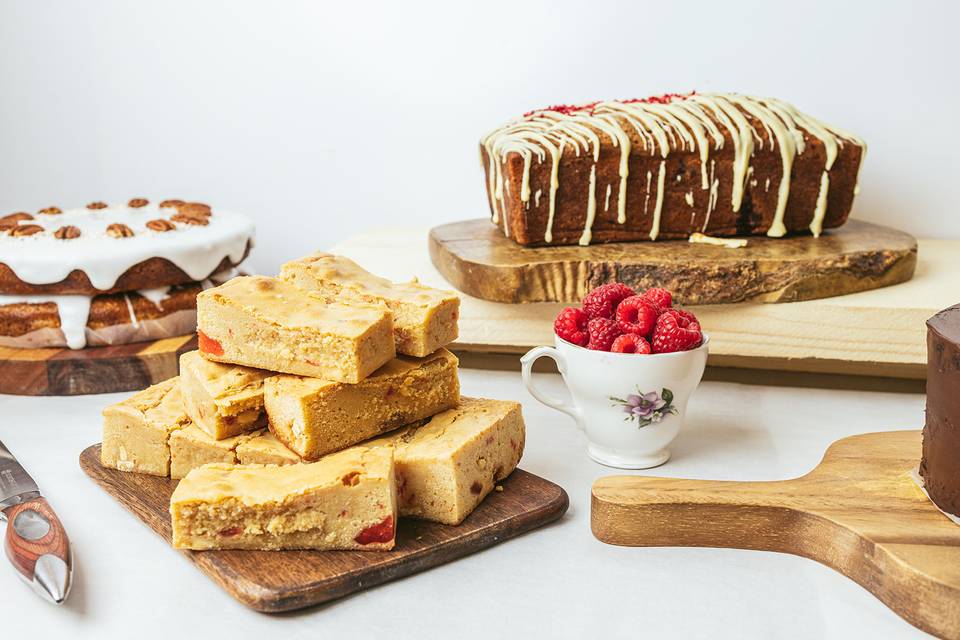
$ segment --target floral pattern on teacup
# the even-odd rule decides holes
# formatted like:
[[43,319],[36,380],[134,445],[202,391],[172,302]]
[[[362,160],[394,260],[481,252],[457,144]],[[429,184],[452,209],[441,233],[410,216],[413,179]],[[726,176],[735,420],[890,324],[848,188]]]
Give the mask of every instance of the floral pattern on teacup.
[[668,414],[678,414],[678,410],[672,404],[674,393],[669,389],[664,387],[660,393],[653,391],[644,393],[637,386],[637,393],[628,395],[626,399],[610,396],[609,399],[615,404],[612,406],[621,406],[623,411],[628,414],[624,421],[638,421],[638,428],[642,428],[652,424],[658,423]]

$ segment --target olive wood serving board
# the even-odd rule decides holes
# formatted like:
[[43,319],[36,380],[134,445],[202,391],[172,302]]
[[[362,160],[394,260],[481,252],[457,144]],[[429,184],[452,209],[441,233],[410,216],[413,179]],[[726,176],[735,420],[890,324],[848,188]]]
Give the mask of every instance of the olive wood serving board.
[[863,586],[904,619],[923,630],[945,638],[960,638],[960,527],[940,512],[918,487],[910,474],[918,465],[921,452],[921,431],[899,431],[858,435],[833,442],[816,468],[798,479],[769,482],[708,481],[636,476],[604,476],[593,484],[591,522],[594,535],[603,542],[626,546],[674,546],[723,547],[783,552],[806,557],[833,568]]
[[[925,379],[927,359],[925,320],[960,299],[960,240],[919,239],[916,272],[911,280],[897,285],[835,297],[780,304],[704,304],[693,308],[712,341],[707,375],[731,373],[764,380],[833,387],[850,382],[869,388],[885,388],[887,380],[897,384]],[[511,304],[492,302],[467,295],[461,295],[460,335],[452,350],[499,363],[482,366],[519,368],[519,356],[534,346],[553,343],[553,320],[565,304],[554,302]],[[401,282],[416,277],[426,285],[449,289],[452,285],[435,269],[426,250],[430,229],[423,227],[382,227],[369,230],[336,244],[330,251],[351,257],[373,273]]]
[[[560,518],[567,510],[569,497],[561,487],[518,468],[501,483],[503,492],[493,491],[459,527],[403,518],[399,522],[396,547],[390,552],[334,551],[180,551],[183,555],[232,596],[252,609],[270,613],[294,610],[325,602],[445,563],[497,544]],[[169,543],[171,538],[169,500],[177,481],[171,479],[117,471],[100,466],[100,445],[92,445],[80,454],[80,466],[98,485]]]
[[196,349],[196,334],[114,346],[90,347],[76,350],[61,348],[18,349],[0,346],[0,393],[22,395],[54,395],[59,396],[104,393],[139,390],[177,375],[179,356],[184,352]]
[[886,227],[852,219],[840,228],[827,231],[819,238],[804,234],[780,239],[749,235],[747,246],[735,249],[680,240],[528,248],[516,244],[485,218],[448,224],[433,228],[429,235],[429,250],[434,265],[453,286],[471,296],[499,303],[552,302],[578,303],[589,290],[601,284],[618,281],[636,288],[665,287],[674,292],[675,300],[683,304],[709,304],[747,302],[794,302],[842,295],[905,282],[913,276],[917,259],[917,241],[911,235]]

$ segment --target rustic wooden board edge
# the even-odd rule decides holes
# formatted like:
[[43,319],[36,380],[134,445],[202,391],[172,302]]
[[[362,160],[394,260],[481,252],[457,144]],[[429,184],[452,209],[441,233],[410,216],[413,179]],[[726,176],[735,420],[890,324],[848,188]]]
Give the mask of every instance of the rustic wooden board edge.
[[[765,482],[703,481],[635,476],[599,478],[591,490],[591,531],[598,540],[617,546],[734,548],[788,553],[823,564],[859,584],[906,621],[924,631],[946,638],[960,638],[960,581],[954,571],[952,582],[930,572],[930,560],[918,561],[918,546],[931,550],[939,561],[953,565],[960,559],[960,530],[930,503],[915,484],[909,473],[920,460],[920,430],[859,434],[831,443],[817,467],[796,479]],[[774,504],[773,498],[763,495],[764,489],[790,494],[790,484],[816,480],[825,464],[854,457],[845,448],[866,446],[870,442],[883,462],[881,475],[896,488],[890,490],[889,503],[864,509],[864,502],[873,503],[860,496],[858,489],[877,482],[878,478],[850,474],[846,500],[833,495],[811,495],[824,503],[809,511],[790,504]],[[891,520],[890,532],[877,531],[877,517]],[[914,453],[895,459],[891,452],[902,451],[907,444]],[[913,517],[914,527],[901,527],[903,519]],[[843,517],[844,511],[854,511],[849,521]],[[837,482],[838,476],[830,475],[827,482]],[[797,486],[797,496],[805,490]],[[902,505],[906,498],[909,510]]]
[[[704,380],[734,382],[746,384],[868,391],[879,391],[909,393],[925,393],[926,365],[860,362],[818,359],[784,359],[710,354]],[[520,357],[532,347],[517,347],[493,345],[456,345],[449,347],[459,359],[461,368],[503,371],[520,371]],[[557,367],[545,357],[534,364],[534,373],[558,373]]]
[[[702,380],[766,386],[795,387],[822,389],[903,393],[925,393],[925,377],[895,377],[888,375],[865,375],[851,372],[845,373],[798,371],[745,366],[741,367],[717,365],[709,361]],[[495,353],[453,350],[460,361],[460,368],[496,371],[520,371],[520,353]],[[534,363],[533,373],[559,373],[556,366],[549,358],[543,358]]]
[[64,396],[136,391],[178,374],[179,355],[196,347],[196,335],[190,335],[121,345],[92,347],[76,350],[66,348],[54,349],[3,349],[0,353],[0,393],[13,395]]
[[[899,230],[854,219],[819,239],[802,235],[777,240],[755,235],[747,248],[734,250],[706,245],[692,245],[684,240],[654,242],[656,251],[648,260],[627,259],[622,256],[653,250],[652,243],[615,243],[591,245],[587,247],[523,247],[502,236],[486,219],[474,219],[434,226],[428,233],[428,248],[431,261],[439,273],[460,292],[484,300],[501,303],[578,302],[589,289],[606,282],[621,281],[636,287],[665,286],[673,290],[678,303],[699,305],[747,302],[779,303],[804,301],[860,292],[907,282],[912,278],[917,266],[917,239]],[[723,287],[703,287],[698,276],[708,271],[709,279],[726,283]],[[685,260],[665,260],[660,256],[672,249],[685,256]],[[839,246],[835,253],[814,254],[833,240]],[[769,256],[767,247],[784,247],[781,257]],[[601,257],[613,253],[617,258]],[[703,266],[693,266],[698,259]]]
[[[550,490],[551,496],[535,508],[446,542],[432,549],[421,549],[415,553],[378,564],[376,574],[361,569],[346,572],[333,578],[316,581],[280,593],[268,590],[239,573],[226,570],[223,566],[214,566],[207,552],[179,551],[205,575],[243,604],[261,613],[283,613],[329,602],[358,591],[417,573],[488,548],[548,524],[562,517],[569,507],[569,497],[562,487],[518,468],[502,483],[506,488],[513,478],[531,478]],[[123,479],[122,472],[103,468],[99,462],[101,444],[94,444],[82,451],[78,461],[84,473],[146,526],[169,542],[171,533],[169,522],[157,519],[135,495],[125,499],[121,496],[129,492],[115,480]],[[444,526],[431,523],[416,523],[420,526]],[[177,481],[167,479],[171,486]]]

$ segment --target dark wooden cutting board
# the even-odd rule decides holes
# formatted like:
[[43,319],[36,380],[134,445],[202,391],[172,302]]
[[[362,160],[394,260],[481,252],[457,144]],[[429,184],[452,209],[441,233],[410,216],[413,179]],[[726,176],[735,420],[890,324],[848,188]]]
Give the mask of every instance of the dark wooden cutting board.
[[0,346],[0,393],[22,395],[49,395],[60,396],[140,390],[179,374],[179,356],[183,353],[197,348],[196,334],[114,346],[87,347],[82,349],[56,348],[20,349]]
[[858,435],[833,442],[816,468],[800,478],[767,482],[714,481],[635,476],[612,476],[599,479],[593,484],[591,521],[594,535],[603,542],[627,546],[679,546],[740,548],[790,553],[821,562],[860,584],[910,623],[942,638],[960,639],[960,527],[940,512],[912,479],[921,455],[921,431],[899,431]]
[[674,300],[686,305],[750,302],[793,302],[842,295],[905,282],[913,276],[917,259],[917,240],[905,232],[853,219],[817,238],[807,235],[773,238],[749,235],[747,247],[734,249],[679,240],[526,248],[517,244],[486,219],[451,223],[433,228],[429,235],[429,250],[434,266],[455,288],[475,298],[504,303],[543,302],[578,303],[591,288],[610,282],[623,282],[635,288],[665,287],[674,292]]
[[[568,508],[568,496],[562,488],[537,476],[518,469],[502,482],[503,492],[492,492],[464,522],[455,527],[403,518],[399,522],[396,548],[388,552],[334,551],[321,552],[307,551],[270,552],[266,551],[180,551],[205,574],[243,604],[262,612],[290,611],[329,601],[351,593],[448,562],[494,545],[560,518]],[[100,465],[100,444],[82,451],[79,465],[97,484],[168,542],[171,538],[169,499],[177,482],[169,479],[106,469]]]

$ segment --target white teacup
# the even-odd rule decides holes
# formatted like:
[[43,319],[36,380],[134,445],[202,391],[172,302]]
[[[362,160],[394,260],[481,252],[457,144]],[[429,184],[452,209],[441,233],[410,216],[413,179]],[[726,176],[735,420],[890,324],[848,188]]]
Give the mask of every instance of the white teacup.
[[[687,401],[702,378],[707,360],[709,337],[704,334],[701,346],[689,351],[659,354],[626,354],[590,350],[555,337],[556,347],[541,346],[533,349],[522,357],[522,378],[529,392],[542,403],[570,415],[587,435],[589,456],[601,464],[622,469],[644,469],[664,464],[670,457],[669,446],[677,435],[686,415]],[[532,367],[535,361],[544,356],[554,359],[573,401],[556,399],[538,390],[532,380]]]

